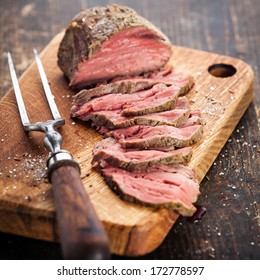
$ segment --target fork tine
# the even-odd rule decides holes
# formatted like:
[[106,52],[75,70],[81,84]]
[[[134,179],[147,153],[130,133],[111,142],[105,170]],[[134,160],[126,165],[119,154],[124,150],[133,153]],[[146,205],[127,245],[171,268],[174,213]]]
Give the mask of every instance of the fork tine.
[[18,81],[17,76],[15,70],[10,52],[7,53],[8,59],[8,63],[12,81],[16,98],[19,111],[21,120],[24,127],[26,128],[30,123],[26,110],[22,96]]
[[45,93],[52,115],[55,120],[62,119],[59,112],[54,99],[55,98],[52,93],[46,76],[42,63],[36,49],[33,49],[37,65],[38,68]]

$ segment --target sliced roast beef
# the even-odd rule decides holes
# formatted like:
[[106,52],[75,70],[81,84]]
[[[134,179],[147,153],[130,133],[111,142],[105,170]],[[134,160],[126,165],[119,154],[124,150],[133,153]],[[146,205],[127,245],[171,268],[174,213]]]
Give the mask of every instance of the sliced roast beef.
[[194,83],[194,81],[192,77],[190,76],[186,76],[181,73],[177,73],[174,69],[172,65],[169,66],[163,70],[159,71],[155,71],[148,73],[145,74],[145,77],[152,80],[161,81],[165,83],[166,84],[170,85],[175,84],[179,84],[181,88],[183,86],[186,80],[190,79],[190,83],[191,87],[186,89],[189,91],[193,85]]
[[164,152],[155,150],[130,150],[122,148],[120,144],[113,138],[107,138],[99,142],[98,142],[93,152],[94,156],[92,162],[93,166],[100,166],[104,167],[109,164],[113,166],[119,167],[131,171],[144,170],[150,167],[155,166],[162,164],[180,163],[187,164],[191,158],[192,152],[191,147],[187,147],[168,152]]
[[202,115],[201,116],[201,111],[197,110],[191,110],[189,114],[189,117],[186,122],[183,123],[179,125],[180,129],[182,127],[186,127],[190,126],[195,125],[203,124]]
[[203,130],[201,125],[195,125],[182,128],[178,128],[171,126],[167,126],[161,125],[153,127],[146,126],[142,125],[136,125],[128,128],[123,128],[114,130],[107,133],[106,135],[118,139],[120,144],[125,148],[146,149],[153,149],[168,150],[175,147],[183,147],[188,146],[200,140],[203,134]]
[[140,115],[150,113],[163,111],[171,109],[175,106],[177,99],[179,95],[179,88],[172,86],[168,87],[163,84],[155,84],[151,89],[138,92],[130,94],[111,94],[104,96],[92,99],[87,102],[83,105],[79,107],[73,107],[71,113],[73,117],[77,117],[83,120],[87,120],[92,112],[113,110],[121,110],[122,115],[131,116]]
[[83,89],[74,97],[73,106],[81,106],[92,98],[110,94],[120,93],[121,94],[138,92],[139,91],[153,87],[155,84],[162,83],[169,86],[174,85],[180,88],[180,94],[185,94],[193,87],[194,81],[191,76],[184,76],[174,72],[172,66],[170,66],[167,71],[167,75],[164,75],[165,71],[158,72],[156,75],[156,78],[145,78],[141,76],[128,78],[122,78],[112,81],[107,84],[102,84],[96,87],[88,89]]
[[103,111],[94,112],[88,115],[88,118],[84,120],[91,120],[93,124],[98,130],[102,127],[106,127],[106,128],[111,130],[113,129],[127,127],[140,124],[145,125],[153,126],[160,125],[167,125],[178,126],[184,123],[188,120],[190,113],[189,107],[189,103],[186,97],[180,97],[177,101],[176,107],[172,110],[162,112],[143,115],[139,116],[129,117],[123,115],[121,110]]
[[196,201],[200,193],[199,189],[199,185],[193,170],[183,165],[175,164],[164,166],[159,166],[155,168],[150,168],[143,172],[129,172],[119,168],[108,166],[102,169],[101,171],[109,186],[121,196],[125,200],[155,207],[164,207],[178,212],[184,216],[191,216],[196,210],[192,203]]
[[70,81],[69,86],[74,89],[89,88],[80,91],[74,98],[71,115],[85,121],[91,120],[93,125],[108,137],[97,144],[93,152],[94,156],[92,162],[101,172],[111,188],[116,190],[124,199],[155,207],[166,207],[176,211],[183,215],[188,216],[192,215],[196,209],[193,205],[199,194],[199,185],[193,170],[184,166],[190,160],[192,148],[188,146],[200,139],[202,135],[202,127],[200,123],[200,114],[195,111],[191,112],[186,98],[178,98],[180,94],[185,94],[190,90],[194,83],[192,78],[174,72],[173,67],[167,67],[172,51],[168,38],[149,22],[140,16],[130,8],[117,5],[103,7],[97,7],[80,12],[72,21],[66,30],[58,51],[58,65]]
[[64,36],[58,50],[58,64],[61,69],[70,80],[70,86],[74,88],[82,88],[86,86],[109,80],[121,76],[138,75],[145,72],[161,69],[168,61],[171,55],[172,51],[170,43],[167,37],[152,24],[140,16],[133,10],[127,7],[115,5],[104,7],[97,7],[81,11],[72,21],[67,28]]
[[121,93],[119,94],[132,93],[137,92],[142,90],[151,88],[152,86],[156,84],[152,79],[134,78],[136,79],[130,78],[126,78],[128,79],[123,79],[112,82],[106,84],[102,84],[96,87],[88,89],[84,89],[77,93],[74,98],[73,102],[73,106],[80,106],[82,105],[91,99],[95,97],[100,97],[108,94],[112,94]]

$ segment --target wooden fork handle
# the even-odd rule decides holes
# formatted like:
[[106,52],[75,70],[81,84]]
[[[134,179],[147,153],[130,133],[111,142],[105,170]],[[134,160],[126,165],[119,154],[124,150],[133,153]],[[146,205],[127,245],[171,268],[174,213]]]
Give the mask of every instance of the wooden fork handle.
[[58,164],[53,166],[49,177],[53,187],[53,191],[56,209],[57,220],[61,245],[62,247],[63,255],[65,259],[109,259],[110,254],[108,238],[102,224],[98,218],[87,194],[84,188],[80,178],[79,170],[75,164],[76,162],[72,160],[71,162],[65,160],[64,164]]

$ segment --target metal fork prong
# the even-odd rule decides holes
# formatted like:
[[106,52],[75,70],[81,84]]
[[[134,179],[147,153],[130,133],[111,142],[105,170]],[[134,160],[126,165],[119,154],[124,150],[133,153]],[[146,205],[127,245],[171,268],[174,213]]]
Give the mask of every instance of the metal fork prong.
[[10,52],[7,53],[8,59],[8,63],[11,77],[13,85],[15,96],[16,98],[19,111],[21,120],[24,127],[26,128],[30,123],[25,107],[21,92],[18,81],[17,76],[15,70]]
[[54,99],[55,98],[52,93],[46,76],[42,63],[36,49],[33,49],[37,65],[38,69],[41,79],[45,93],[47,99],[52,115],[55,120],[62,119],[59,112]]

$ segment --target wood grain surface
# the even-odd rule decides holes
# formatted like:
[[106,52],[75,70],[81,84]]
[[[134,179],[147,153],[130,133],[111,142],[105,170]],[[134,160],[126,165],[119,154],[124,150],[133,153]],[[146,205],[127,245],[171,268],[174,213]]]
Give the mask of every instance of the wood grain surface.
[[[258,177],[259,155],[259,131],[258,127],[259,85],[259,75],[258,71],[259,57],[259,34],[257,26],[260,10],[256,0],[239,1],[239,5],[234,1],[163,1],[159,3],[155,1],[113,1],[131,6],[153,22],[167,34],[175,45],[214,52],[243,59],[251,65],[255,73],[255,99],[207,174],[201,185],[203,194],[198,202],[207,208],[207,213],[203,220],[195,224],[189,224],[186,219],[180,218],[158,249],[142,258],[161,259],[259,259],[259,181]],[[80,8],[111,3],[110,1],[72,1],[60,1],[1,1],[1,22],[0,37],[6,39],[1,41],[0,73],[1,77],[1,94],[4,95],[11,85],[6,62],[6,51],[11,50],[17,65],[19,75],[32,63],[33,58],[32,47],[37,47],[40,52],[52,37],[63,29]],[[21,238],[1,233],[0,240],[3,247],[0,254],[1,258],[60,258],[59,245],[35,240]],[[51,194],[46,184],[40,195],[36,196],[41,205],[46,205]],[[34,175],[44,166],[43,157],[38,157]],[[33,194],[39,194],[37,187],[37,175],[30,186]],[[55,228],[50,234],[44,226],[41,230],[42,236],[50,235],[56,236]],[[28,145],[28,154],[23,155],[30,162],[30,147],[32,140],[25,137]],[[16,132],[11,136],[15,138],[21,132],[21,128],[18,122],[14,127]],[[11,101],[8,107],[15,115],[16,109],[15,102]],[[41,139],[33,136],[34,148],[41,144]],[[40,218],[41,222],[49,225],[53,219],[44,219],[44,213]],[[37,107],[32,117],[41,117]],[[28,231],[34,230],[34,221]],[[26,222],[28,215],[24,215],[22,219]],[[64,91],[63,99],[69,98]],[[114,258],[123,258],[115,255]],[[1,169],[5,167],[1,163]],[[30,201],[30,197],[24,198]]]

